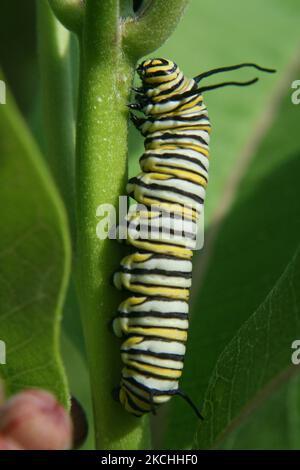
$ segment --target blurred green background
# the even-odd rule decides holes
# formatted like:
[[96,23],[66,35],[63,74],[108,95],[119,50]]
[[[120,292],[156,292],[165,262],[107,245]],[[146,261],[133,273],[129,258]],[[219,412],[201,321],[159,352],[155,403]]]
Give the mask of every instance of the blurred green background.
[[[300,164],[299,122],[300,108],[291,103],[291,82],[300,77],[300,54],[299,33],[300,5],[298,0],[272,0],[245,2],[234,0],[205,2],[192,0],[186,14],[173,36],[155,55],[169,58],[177,62],[187,76],[194,76],[211,68],[245,62],[255,62],[263,66],[277,68],[277,75],[269,76],[250,69],[226,75],[226,79],[250,79],[257,75],[261,79],[255,86],[244,89],[232,88],[208,93],[205,97],[213,127],[210,178],[205,210],[206,237],[204,250],[195,256],[191,316],[191,332],[182,387],[199,403],[204,403],[204,415],[208,418],[200,426],[185,404],[175,399],[152,422],[155,447],[176,449],[182,448],[287,449],[300,449],[300,390],[296,367],[285,376],[283,372],[290,368],[291,341],[300,337],[299,300],[292,285],[299,276],[295,259],[300,234],[300,187],[298,179]],[[2,68],[19,106],[42,149],[44,144],[40,120],[40,93],[37,50],[35,6],[32,0],[1,0],[0,58]],[[75,291],[71,286],[66,304],[62,348],[72,392],[77,396],[91,417],[91,409],[84,349]],[[138,157],[143,153],[143,141],[130,124],[129,141],[129,174],[138,172]],[[76,41],[73,37],[73,87],[77,78]],[[287,269],[292,269],[287,286],[280,281]],[[279,292],[274,311],[269,304],[274,292]],[[92,448],[92,437],[86,442],[86,448]]]

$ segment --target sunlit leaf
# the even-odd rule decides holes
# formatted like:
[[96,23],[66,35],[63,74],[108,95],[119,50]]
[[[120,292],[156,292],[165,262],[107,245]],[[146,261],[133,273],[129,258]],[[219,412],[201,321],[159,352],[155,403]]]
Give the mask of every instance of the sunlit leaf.
[[204,449],[217,447],[225,436],[232,431],[247,414],[258,404],[266,398],[294,373],[298,372],[297,366],[292,364],[291,357],[293,340],[300,337],[300,253],[298,249],[295,255],[280,278],[263,303],[243,325],[221,354],[211,377],[205,399],[203,411],[205,418],[205,422],[199,425],[195,440],[195,447]]
[[6,365],[0,365],[0,374],[4,380],[7,393],[11,394],[28,387],[40,387],[53,391],[66,406],[68,402],[68,395],[66,381],[59,354],[59,334],[62,305],[67,284],[70,265],[70,251],[68,230],[64,208],[37,148],[10,95],[7,95],[7,104],[0,106],[0,202],[1,206],[0,295],[1,300],[0,315],[0,339],[5,341],[7,352]]

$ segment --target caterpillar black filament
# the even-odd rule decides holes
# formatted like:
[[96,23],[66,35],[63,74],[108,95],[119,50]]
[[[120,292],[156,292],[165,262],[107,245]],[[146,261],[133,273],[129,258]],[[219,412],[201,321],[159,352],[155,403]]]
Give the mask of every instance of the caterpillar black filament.
[[[166,402],[174,395],[179,395],[186,399],[200,418],[200,413],[190,399],[179,387],[179,380],[182,374],[188,330],[188,303],[192,277],[192,253],[196,246],[197,232],[197,222],[202,212],[208,180],[210,123],[206,107],[203,102],[202,92],[229,85],[243,86],[255,83],[257,79],[246,82],[227,82],[204,87],[197,86],[205,78],[214,74],[244,67],[254,67],[265,72],[275,72],[250,63],[216,69],[201,74],[192,79],[186,78],[174,62],[163,59],[145,60],[137,69],[142,82],[141,88],[136,88],[136,102],[130,108],[144,113],[144,117],[131,116],[133,122],[145,138],[145,151],[140,159],[141,173],[128,181],[127,191],[142,207],[128,213],[127,221],[131,226],[127,242],[137,250],[121,261],[120,269],[114,276],[114,285],[120,289],[127,289],[132,295],[120,305],[112,326],[116,335],[125,338],[121,348],[121,354],[124,365],[121,382],[118,391],[118,399],[127,411],[137,416],[150,412],[155,413],[156,407]],[[184,218],[184,231],[181,223]]]

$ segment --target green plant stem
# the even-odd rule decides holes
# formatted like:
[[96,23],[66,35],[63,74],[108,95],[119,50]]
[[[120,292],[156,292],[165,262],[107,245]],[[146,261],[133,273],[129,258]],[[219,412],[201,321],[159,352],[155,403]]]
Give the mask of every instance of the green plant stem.
[[112,273],[116,270],[122,256],[122,251],[117,242],[109,240],[99,240],[96,235],[97,218],[96,213],[97,207],[102,204],[111,204],[118,207],[118,196],[124,193],[127,171],[127,105],[134,67],[123,54],[120,46],[118,1],[113,0],[87,2],[86,19],[86,26],[83,33],[82,44],[79,115],[78,120],[77,200],[78,218],[78,266],[79,286],[83,324],[85,333],[90,370],[96,429],[96,444],[98,449],[123,449],[143,447],[143,422],[130,417],[122,409],[118,403],[112,401],[112,390],[119,383],[121,366],[118,342],[108,328],[108,322],[116,312],[121,296],[110,283]]
[[[125,52],[123,43],[126,39],[127,31],[124,19],[120,17],[119,0],[87,0],[83,30],[81,38],[81,67],[77,137],[77,219],[78,223],[77,248],[77,270],[81,313],[90,370],[96,432],[96,448],[101,449],[141,449],[149,448],[147,418],[138,420],[132,417],[122,409],[120,405],[112,400],[112,391],[120,382],[121,365],[119,347],[120,343],[109,330],[108,325],[117,310],[118,305],[124,297],[111,285],[112,274],[118,267],[125,250],[117,242],[108,239],[102,240],[98,239],[96,233],[97,219],[96,215],[97,207],[103,204],[111,204],[117,208],[119,195],[124,194],[127,177],[127,139],[128,105],[135,64],[140,52],[135,52],[136,43],[128,44]],[[167,11],[163,9],[164,21],[153,25],[151,35],[159,34],[161,42],[166,38],[166,29],[170,35],[175,26],[174,22],[169,26]],[[148,33],[148,23],[145,19],[145,28],[139,26],[139,31],[132,31],[138,41],[144,43],[143,51],[150,51],[154,44]],[[160,1],[153,0],[153,4],[162,5]]]
[[65,202],[69,217],[70,224],[73,234],[75,231],[75,193],[74,189],[75,171],[75,127],[71,72],[69,50],[70,34],[55,17],[49,5],[47,0],[37,0],[38,41],[42,99],[42,105],[45,141],[47,158],[58,187]]

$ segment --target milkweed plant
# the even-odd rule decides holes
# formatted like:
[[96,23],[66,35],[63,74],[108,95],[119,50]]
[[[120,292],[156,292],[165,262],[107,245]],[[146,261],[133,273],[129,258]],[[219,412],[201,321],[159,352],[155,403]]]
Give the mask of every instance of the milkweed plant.
[[[187,378],[205,416],[200,423],[181,402],[171,412],[168,406],[151,421],[148,415],[137,419],[125,411],[112,397],[112,391],[119,384],[121,371],[120,341],[113,336],[109,324],[124,296],[112,286],[112,276],[126,252],[126,247],[108,238],[97,237],[98,206],[110,204],[118,210],[119,196],[125,194],[128,169],[128,132],[129,110],[136,67],[143,57],[154,53],[171,36],[186,10],[188,0],[36,0],[41,112],[41,142],[35,141],[7,86],[5,104],[0,104],[0,139],[1,143],[0,200],[5,201],[2,212],[2,260],[0,290],[3,303],[0,315],[0,339],[7,358],[1,359],[0,374],[7,398],[28,388],[39,388],[51,391],[68,411],[72,392],[72,378],[65,373],[60,347],[67,335],[62,328],[63,312],[68,311],[68,324],[73,325],[73,314],[79,306],[85,348],[83,354],[72,356],[73,375],[87,389],[90,383],[92,402],[89,425],[94,432],[94,448],[99,449],[203,448],[234,446],[235,431],[260,403],[276,389],[273,402],[284,400],[295,410],[299,385],[295,365],[290,362],[291,346],[299,334],[299,255],[297,249],[297,187],[297,144],[298,115],[288,96],[288,84],[295,80],[300,64],[291,52],[296,39],[292,33],[292,17],[287,25],[289,41],[272,55],[268,46],[254,49],[258,57],[248,57],[267,66],[278,68],[280,78],[261,85],[247,97],[240,92],[239,99],[245,106],[233,129],[225,128],[229,134],[225,149],[230,147],[236,133],[241,136],[249,130],[251,123],[243,128],[242,123],[247,110],[254,119],[261,107],[268,110],[257,128],[255,141],[245,149],[250,176],[244,180],[237,204],[232,203],[232,192],[237,191],[234,177],[229,183],[229,199],[220,203],[219,216],[209,229],[213,241],[227,203],[233,204],[214,252],[214,264],[219,271],[208,268],[203,298],[195,300],[192,310],[203,317],[203,324],[192,333],[191,346],[198,352],[192,361],[188,359]],[[269,194],[283,186],[289,189],[282,195],[289,213],[281,212],[282,221],[290,228],[285,231],[278,226],[278,218],[270,208]],[[283,151],[276,140],[280,134],[282,113],[291,136]],[[231,275],[246,279],[251,271],[251,281],[244,282],[240,293],[232,289]],[[224,97],[224,107],[229,116],[240,111]],[[195,74],[207,68],[198,54]],[[276,240],[281,237],[285,247],[275,256]],[[245,30],[246,41],[255,43],[253,30]],[[258,287],[255,282],[257,269],[265,270]],[[235,163],[230,159],[224,171],[228,177]],[[271,30],[279,24],[274,7]],[[206,265],[205,253],[199,255],[197,265]],[[255,233],[244,232],[254,225],[261,228]],[[198,378],[198,359],[205,378]],[[257,422],[272,412],[265,408]],[[204,275],[196,269],[196,283]],[[250,155],[255,155],[255,166],[250,164]],[[252,289],[248,303],[242,299]],[[276,200],[274,204],[280,212],[281,202]],[[273,160],[265,160],[265,153],[272,155]],[[81,363],[86,364],[87,373],[82,370]],[[1,71],[1,83],[7,81]],[[216,173],[216,182],[224,176]],[[213,337],[216,324],[221,326]],[[300,446],[295,436],[293,446]]]

